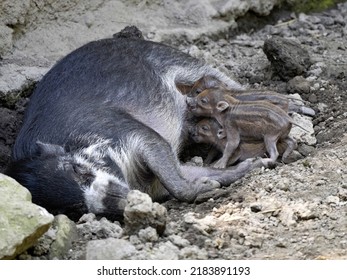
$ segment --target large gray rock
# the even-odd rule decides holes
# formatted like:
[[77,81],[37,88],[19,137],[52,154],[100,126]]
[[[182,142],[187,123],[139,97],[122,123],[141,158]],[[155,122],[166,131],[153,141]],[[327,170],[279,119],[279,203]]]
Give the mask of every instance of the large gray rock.
[[125,208],[124,214],[124,218],[125,228],[128,234],[136,234],[140,230],[149,227],[155,228],[159,235],[163,233],[165,229],[167,220],[167,211],[165,207],[155,202],[153,203],[149,195],[136,190],[134,190],[128,193],[127,200],[127,204]]
[[290,132],[290,136],[291,136],[299,143],[308,144],[306,145],[312,146],[316,144],[317,142],[314,132],[313,126],[312,119],[311,117],[301,115],[297,113],[292,113],[291,117],[292,117],[294,123]]
[[78,222],[77,228],[79,235],[86,239],[91,238],[104,239],[112,237],[113,238],[119,238],[123,235],[123,230],[120,225],[116,222],[112,222],[103,217],[99,220],[97,220],[95,214],[91,213],[83,215]]
[[12,36],[13,30],[10,28],[9,27],[0,25],[0,57],[4,54],[12,49]]
[[[60,58],[73,50],[90,41],[112,36],[128,25],[136,24],[143,33],[145,38],[168,43],[176,44],[183,38],[190,41],[198,40],[202,36],[212,36],[216,34],[228,33],[231,28],[236,26],[235,19],[251,11],[261,15],[268,15],[279,0],[244,0],[230,1],[226,0],[178,1],[171,0],[167,1],[150,0],[146,1],[110,0],[96,0],[84,1],[72,0],[56,1],[6,0],[0,2],[0,53],[9,63],[3,63],[0,67],[0,102],[12,106],[22,96],[30,92],[32,88],[28,89],[35,82]],[[30,63],[22,64],[25,59],[30,59]],[[41,64],[45,64],[46,70]]]
[[31,247],[39,237],[43,235],[49,228],[54,219],[53,215],[50,214],[43,208],[31,203],[31,196],[28,190],[23,187],[10,177],[0,174],[0,255],[0,259],[12,259],[17,255]]
[[164,1],[150,0],[144,1],[132,0],[97,0],[83,1],[75,0],[53,1],[6,0],[0,2],[0,25],[20,26],[20,36],[14,36],[13,46],[16,51],[25,52],[29,55],[35,54],[35,56],[54,57],[60,56],[88,41],[110,36],[127,25],[136,24],[149,37],[157,41],[167,40],[172,41],[183,36],[189,39],[196,39],[203,35],[217,34],[221,32],[227,33],[230,26],[236,25],[234,20],[250,11],[260,15],[268,15],[280,0],[236,0],[232,1],[226,0],[177,1],[173,0]]
[[54,220],[52,227],[56,230],[56,237],[50,247],[49,255],[49,259],[62,259],[72,247],[72,243],[76,240],[78,236],[76,224],[70,220],[67,216],[63,215],[57,215]]
[[13,106],[19,99],[27,94],[27,92],[32,90],[37,81],[41,79],[43,75],[47,72],[48,68],[44,67],[29,66],[16,64],[7,64],[0,67],[0,102],[8,106]]
[[312,63],[310,56],[307,50],[297,42],[293,40],[283,38],[279,36],[274,36],[264,41],[263,50],[277,74],[284,80],[287,81],[296,76],[302,75],[308,70]]
[[31,251],[31,255],[35,257],[45,258],[50,259],[64,259],[68,252],[72,248],[72,244],[78,237],[77,229],[75,223],[70,220],[67,216],[61,214],[56,216],[55,217],[53,223],[49,230],[41,237],[38,240]]
[[4,24],[11,25],[13,26],[17,24],[25,24],[25,20],[26,14],[27,14],[30,7],[30,4],[31,0],[2,0],[0,3],[0,21]]
[[17,24],[24,24],[24,20],[25,16],[30,5],[30,0],[15,1],[9,0],[0,1],[0,57],[12,50],[13,40],[12,42],[14,30],[8,26],[14,26]]
[[86,254],[86,260],[124,260],[131,259],[137,252],[134,246],[127,240],[111,238],[100,240],[92,240],[87,243]]

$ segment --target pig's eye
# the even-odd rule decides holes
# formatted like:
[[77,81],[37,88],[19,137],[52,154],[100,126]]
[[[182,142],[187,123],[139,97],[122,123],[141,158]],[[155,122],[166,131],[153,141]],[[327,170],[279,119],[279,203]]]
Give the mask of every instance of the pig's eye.
[[64,170],[67,171],[74,173],[77,175],[83,175],[87,173],[88,173],[86,169],[85,168],[84,169],[82,165],[69,163],[65,163],[64,166]]
[[206,98],[202,98],[201,101],[203,104],[207,104],[208,103],[208,99]]
[[69,162],[65,162],[64,164],[63,162],[63,167],[64,171],[73,171],[73,165]]
[[93,180],[94,176],[89,170],[81,165],[77,164],[74,164],[72,168],[74,173],[78,176],[79,180],[80,180],[85,183],[89,183]]
[[203,91],[200,89],[196,89],[195,93],[198,94],[199,94]]
[[86,168],[81,165],[77,164],[73,164],[72,168],[74,172],[78,175],[83,176],[92,176],[92,173],[87,170]]
[[79,175],[83,175],[84,174],[86,170],[80,165],[74,164],[72,167],[73,171],[77,174]]

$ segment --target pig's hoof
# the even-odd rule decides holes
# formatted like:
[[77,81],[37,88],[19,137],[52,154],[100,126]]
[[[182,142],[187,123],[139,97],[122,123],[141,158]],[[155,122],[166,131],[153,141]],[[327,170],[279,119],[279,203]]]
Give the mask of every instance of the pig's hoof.
[[195,182],[196,185],[200,187],[199,188],[201,191],[201,193],[208,191],[210,191],[221,187],[220,183],[207,177],[202,177],[198,179]]
[[263,166],[270,169],[274,169],[277,165],[276,161],[274,161],[271,159],[266,159],[262,158],[261,160],[263,164]]
[[213,165],[213,168],[222,169],[226,168],[226,164],[222,163],[224,162],[218,161]]

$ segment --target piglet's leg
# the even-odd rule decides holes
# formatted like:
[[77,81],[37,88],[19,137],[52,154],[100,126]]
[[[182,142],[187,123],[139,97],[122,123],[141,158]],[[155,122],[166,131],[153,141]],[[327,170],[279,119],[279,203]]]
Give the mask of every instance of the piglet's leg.
[[217,157],[218,153],[219,153],[217,149],[213,147],[212,146],[205,160],[205,164],[212,164],[210,163],[214,160],[213,159]]
[[227,165],[230,158],[233,154],[239,145],[240,141],[240,137],[239,133],[237,129],[232,127],[228,127],[230,128],[224,128],[227,129],[227,141],[226,146],[224,150],[222,158],[217,161],[214,165],[215,168],[226,168]]
[[[228,166],[232,165],[238,161],[238,160],[242,161],[246,158],[242,159],[242,153],[240,148],[240,144],[239,146],[232,155],[229,159],[227,164]],[[245,159],[250,158],[252,157],[248,157]]]
[[282,156],[282,159],[285,160],[292,152],[292,151],[296,148],[297,144],[295,140],[289,136],[283,140],[287,145],[287,147]]
[[265,136],[264,139],[265,146],[268,153],[270,157],[271,162],[275,162],[277,159],[279,155],[277,148],[277,144],[276,146],[279,137],[276,134],[275,136],[271,135],[272,136]]

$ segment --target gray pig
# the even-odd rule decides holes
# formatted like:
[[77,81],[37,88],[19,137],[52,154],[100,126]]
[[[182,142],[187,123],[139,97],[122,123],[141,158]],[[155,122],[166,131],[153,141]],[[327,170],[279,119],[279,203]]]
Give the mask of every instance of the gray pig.
[[216,180],[225,186],[243,176],[252,169],[264,165],[260,160],[249,160],[235,167],[222,170],[210,168],[186,166],[179,162],[178,157],[185,140],[187,107],[185,97],[178,89],[178,85],[185,84],[192,85],[203,76],[213,76],[231,89],[242,89],[240,85],[220,72],[198,60],[178,50],[162,44],[144,40],[139,36],[126,35],[90,42],[69,54],[58,62],[42,79],[35,90],[26,109],[23,124],[14,145],[12,162],[6,173],[28,188],[32,195],[33,202],[45,207],[54,214],[63,213],[76,220],[84,213],[91,212],[113,219],[122,219],[127,194],[130,190],[137,189],[149,194],[156,201],[163,201],[172,198],[192,203],[198,195],[213,190],[215,185],[209,180]]

